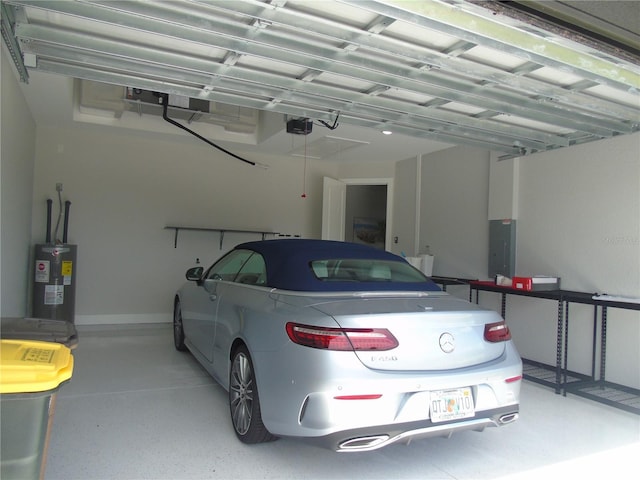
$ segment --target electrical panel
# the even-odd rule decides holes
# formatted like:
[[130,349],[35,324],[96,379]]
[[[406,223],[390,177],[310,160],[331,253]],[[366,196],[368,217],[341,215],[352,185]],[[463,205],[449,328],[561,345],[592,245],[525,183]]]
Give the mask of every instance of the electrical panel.
[[489,239],[489,270],[488,272],[489,278],[493,278],[497,275],[501,275],[511,278],[515,275],[516,227],[516,220],[510,219],[505,220],[490,220]]

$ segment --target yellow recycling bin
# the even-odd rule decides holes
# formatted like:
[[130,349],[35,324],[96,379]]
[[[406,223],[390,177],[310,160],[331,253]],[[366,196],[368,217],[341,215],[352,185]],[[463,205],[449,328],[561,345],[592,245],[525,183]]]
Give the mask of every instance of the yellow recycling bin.
[[18,479],[43,479],[44,475],[48,442],[54,414],[56,395],[60,385],[71,378],[73,371],[74,359],[70,349],[66,346],[58,343],[26,340],[2,339],[0,343],[0,464],[0,476],[1,480]]

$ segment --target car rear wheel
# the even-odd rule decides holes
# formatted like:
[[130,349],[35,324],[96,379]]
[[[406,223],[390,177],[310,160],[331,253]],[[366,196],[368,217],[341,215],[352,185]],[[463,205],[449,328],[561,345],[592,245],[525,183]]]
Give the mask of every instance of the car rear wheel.
[[173,326],[174,344],[176,349],[180,351],[186,351],[185,339],[183,325],[180,302],[176,300],[174,307]]
[[237,436],[242,442],[250,444],[271,441],[277,438],[269,433],[262,421],[258,391],[255,379],[253,366],[251,358],[246,347],[241,346],[233,354],[229,383],[229,402],[232,423]]

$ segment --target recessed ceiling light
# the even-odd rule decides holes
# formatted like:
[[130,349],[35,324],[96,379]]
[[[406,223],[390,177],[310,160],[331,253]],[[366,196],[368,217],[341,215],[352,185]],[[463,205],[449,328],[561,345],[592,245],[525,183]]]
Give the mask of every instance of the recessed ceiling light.
[[381,132],[385,135],[391,135],[393,132],[389,130],[384,130]]

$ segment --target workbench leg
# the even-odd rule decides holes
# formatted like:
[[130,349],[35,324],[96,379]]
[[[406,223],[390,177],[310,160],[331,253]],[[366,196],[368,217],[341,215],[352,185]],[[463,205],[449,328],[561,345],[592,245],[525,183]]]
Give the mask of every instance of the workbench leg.
[[562,368],[563,372],[562,388],[563,396],[566,396],[567,373],[568,365],[568,348],[569,326],[569,304],[567,301],[564,305],[565,310],[564,315],[564,343],[563,364]]
[[601,384],[601,388],[604,388],[605,375],[606,357],[606,341],[607,319],[607,307],[603,305],[602,309],[601,332],[601,352],[600,373],[599,377]]
[[557,332],[556,359],[556,380],[555,393],[557,394],[561,393],[562,360],[563,346],[563,301],[559,299],[558,304]]
[[598,309],[597,305],[594,305],[593,314],[593,320],[592,343],[592,351],[591,380],[596,382],[596,367],[597,345],[597,331],[598,317],[597,315]]

